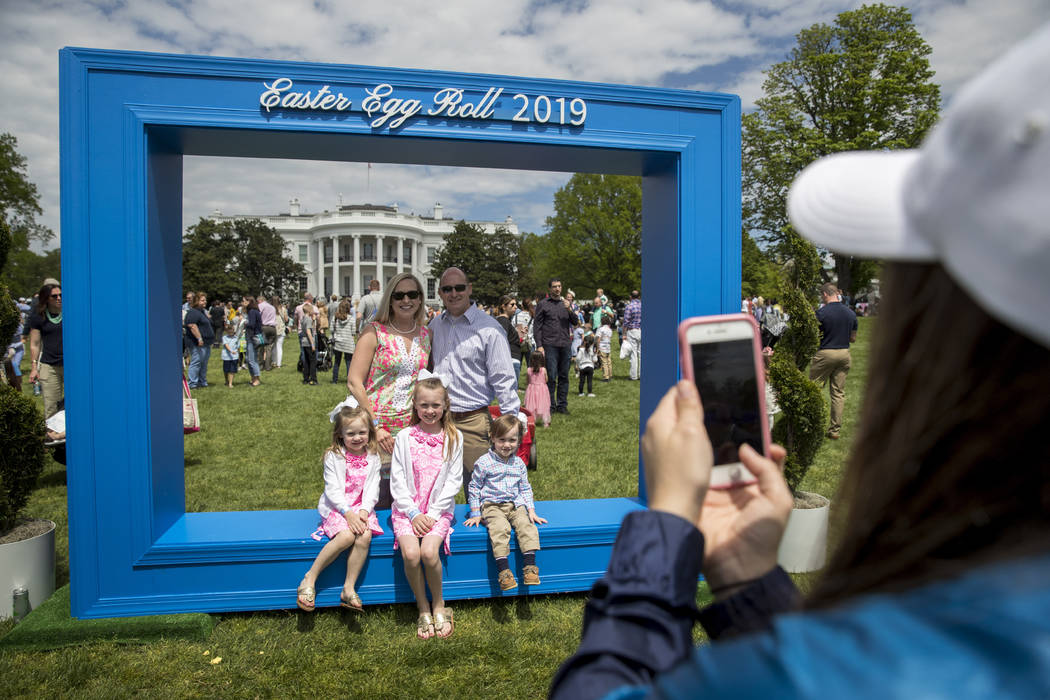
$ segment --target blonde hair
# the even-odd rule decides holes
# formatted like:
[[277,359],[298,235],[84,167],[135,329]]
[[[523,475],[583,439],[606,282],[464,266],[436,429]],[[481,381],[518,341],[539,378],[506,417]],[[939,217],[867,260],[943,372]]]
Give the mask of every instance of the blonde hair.
[[414,282],[419,293],[419,304],[414,319],[417,325],[421,326],[426,322],[425,295],[423,287],[420,281],[413,273],[403,272],[394,276],[387,285],[374,319],[376,324],[388,324],[392,315],[391,311],[392,295],[398,284],[406,279],[410,279]]
[[368,429],[369,438],[366,447],[366,453],[373,454],[378,452],[378,444],[376,430],[368,412],[362,406],[352,407],[344,406],[334,418],[331,444],[324,454],[332,453],[341,456],[345,455],[343,439],[343,434],[350,424],[357,420],[363,420]]
[[490,443],[494,443],[495,439],[508,435],[516,432],[519,448],[524,438],[525,426],[515,414],[504,414],[493,420],[490,427]]
[[449,459],[459,442],[459,432],[453,421],[450,409],[450,399],[447,391],[438,377],[431,377],[424,379],[418,380],[413,391],[413,402],[412,415],[410,424],[415,425],[421,422],[415,407],[415,397],[420,388],[431,390],[439,390],[443,397],[443,412],[441,422],[445,437],[445,458]]

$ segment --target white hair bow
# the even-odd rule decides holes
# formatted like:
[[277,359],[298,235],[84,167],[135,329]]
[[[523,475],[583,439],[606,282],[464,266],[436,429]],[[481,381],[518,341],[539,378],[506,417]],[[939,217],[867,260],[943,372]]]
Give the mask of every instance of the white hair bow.
[[451,381],[449,379],[435,372],[433,373],[424,368],[419,371],[418,378],[417,380],[422,380],[432,378],[437,378],[446,389]]
[[345,400],[335,406],[329,414],[330,422],[334,422],[335,418],[343,407],[354,408],[358,408],[359,403],[353,395],[349,395]]

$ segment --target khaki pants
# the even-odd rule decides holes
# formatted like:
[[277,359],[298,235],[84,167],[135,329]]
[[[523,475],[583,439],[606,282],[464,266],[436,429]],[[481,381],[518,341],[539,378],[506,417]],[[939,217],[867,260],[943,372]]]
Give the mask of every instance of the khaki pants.
[[538,530],[529,518],[527,509],[523,506],[515,507],[512,502],[495,503],[489,501],[482,503],[482,517],[489,534],[494,558],[509,557],[509,544],[512,527],[516,533],[519,551],[524,552],[540,550]]
[[462,418],[454,418],[454,423],[462,434],[463,444],[463,489],[465,493],[469,483],[475,462],[490,449],[489,429],[491,422],[491,417],[487,409]]
[[598,353],[602,369],[604,379],[607,380],[611,379],[612,375],[612,364],[610,354],[609,352],[605,352],[599,351]]
[[812,360],[810,370],[810,379],[821,383],[830,382],[830,422],[828,434],[837,436],[840,432],[844,403],[846,377],[851,365],[850,349],[825,349],[817,352]]
[[41,386],[45,412],[45,420],[58,412],[58,404],[64,397],[64,365],[52,365],[40,362],[38,366],[38,380]]

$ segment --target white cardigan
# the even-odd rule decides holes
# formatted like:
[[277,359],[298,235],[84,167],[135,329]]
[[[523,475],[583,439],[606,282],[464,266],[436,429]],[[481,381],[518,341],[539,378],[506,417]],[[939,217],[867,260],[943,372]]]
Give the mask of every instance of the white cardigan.
[[[333,510],[344,515],[351,505],[346,498],[346,456],[327,451],[324,458],[324,479],[325,487],[318,503],[318,511],[323,521]],[[367,455],[368,471],[363,489],[362,500],[359,510],[373,511],[379,496],[381,458],[378,454],[370,453]]]
[[[412,467],[410,445],[412,427],[400,431],[396,437],[392,455],[390,488],[394,507],[402,513],[411,517],[412,512],[418,510],[415,504],[416,490]],[[453,513],[456,495],[462,487],[463,473],[463,435],[457,431],[458,438],[456,446],[450,459],[445,459],[432,489],[426,514],[436,520],[446,513]]]

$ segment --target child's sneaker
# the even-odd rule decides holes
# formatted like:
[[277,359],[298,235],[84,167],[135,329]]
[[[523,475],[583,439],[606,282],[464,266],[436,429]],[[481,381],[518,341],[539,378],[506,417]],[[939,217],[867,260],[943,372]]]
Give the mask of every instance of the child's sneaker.
[[579,393],[578,395],[579,397],[583,397],[586,395],[583,393]]
[[587,394],[588,397],[596,397],[596,394],[592,393]]
[[539,575],[537,566],[533,565],[528,565],[523,568],[523,581],[524,585],[529,586],[539,585],[541,581]]
[[[512,572],[508,569],[500,572],[498,576],[498,581],[500,588],[504,591],[511,590],[517,587],[517,582]],[[528,579],[526,574],[526,576],[526,582]]]

